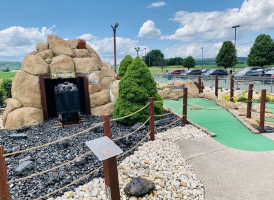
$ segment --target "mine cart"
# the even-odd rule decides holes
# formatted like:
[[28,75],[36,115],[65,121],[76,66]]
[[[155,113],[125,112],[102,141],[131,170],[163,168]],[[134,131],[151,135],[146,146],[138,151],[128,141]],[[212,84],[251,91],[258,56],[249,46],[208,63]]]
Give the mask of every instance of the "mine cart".
[[79,93],[77,88],[74,84],[67,82],[64,83],[59,85],[55,87],[55,95],[56,109],[58,116],[59,120],[62,122],[69,120],[72,117],[76,115],[79,120],[81,108],[80,107]]

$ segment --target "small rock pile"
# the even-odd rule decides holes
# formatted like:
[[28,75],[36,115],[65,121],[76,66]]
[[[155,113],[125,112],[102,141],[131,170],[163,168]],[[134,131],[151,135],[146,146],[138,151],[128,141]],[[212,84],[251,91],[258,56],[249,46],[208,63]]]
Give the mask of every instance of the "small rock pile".
[[[186,163],[175,143],[178,139],[188,139],[208,136],[207,134],[191,125],[187,125],[184,127],[177,127],[161,132],[156,135],[156,140],[145,143],[141,146],[139,146],[137,151],[132,155],[123,160],[118,167],[119,180],[121,195],[121,199],[125,200],[129,199],[131,200],[144,199],[142,200],[151,199],[187,199],[200,200],[204,199],[204,187],[203,185],[195,173],[191,168],[191,166]],[[84,185],[76,188],[75,192],[71,191],[67,192],[61,197],[57,197],[56,200],[98,200],[105,199],[105,190],[104,179],[100,178],[97,178]],[[141,177],[154,182],[155,188],[151,193],[139,198],[125,195],[124,189],[133,177]],[[53,197],[47,200],[54,200]]]

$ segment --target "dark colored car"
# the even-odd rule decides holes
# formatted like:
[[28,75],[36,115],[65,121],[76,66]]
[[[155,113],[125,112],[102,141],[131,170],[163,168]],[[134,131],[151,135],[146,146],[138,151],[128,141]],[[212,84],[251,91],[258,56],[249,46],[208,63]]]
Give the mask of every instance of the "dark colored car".
[[264,73],[262,73],[258,76],[263,77],[274,77],[274,69],[269,69],[271,70],[268,70]]
[[181,75],[201,75],[202,74],[202,70],[198,69],[193,69],[189,70],[185,71],[187,72],[181,73]]
[[211,69],[202,69],[202,73],[205,73]]
[[244,68],[233,76],[237,76],[235,77],[239,76],[248,76],[247,73],[249,73],[251,71],[257,70],[262,68],[257,66],[255,67],[246,67]]
[[228,74],[226,70],[224,69],[210,69],[210,70],[204,73],[201,74],[206,76],[210,75],[214,75],[227,76]]
[[262,69],[257,69],[255,70],[251,70],[246,73],[246,76],[258,76],[263,73],[264,73],[264,70]]

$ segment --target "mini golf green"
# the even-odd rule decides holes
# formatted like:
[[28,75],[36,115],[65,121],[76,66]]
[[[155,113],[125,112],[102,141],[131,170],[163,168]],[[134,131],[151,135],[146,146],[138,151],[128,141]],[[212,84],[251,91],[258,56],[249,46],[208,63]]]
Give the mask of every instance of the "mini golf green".
[[[191,120],[204,127],[216,134],[215,140],[226,146],[237,149],[249,151],[269,151],[274,150],[274,141],[267,138],[262,135],[253,133],[249,130],[243,125],[232,115],[228,111],[224,109],[220,110],[204,110],[206,109],[198,110],[190,110],[190,106],[188,106],[187,117]],[[188,104],[195,105],[205,108],[222,108],[213,101],[210,101],[206,99],[196,98],[188,98]],[[163,106],[167,106],[174,110],[175,110],[182,105],[182,98],[176,101],[174,100],[165,101]],[[175,112],[182,115],[182,108]]]

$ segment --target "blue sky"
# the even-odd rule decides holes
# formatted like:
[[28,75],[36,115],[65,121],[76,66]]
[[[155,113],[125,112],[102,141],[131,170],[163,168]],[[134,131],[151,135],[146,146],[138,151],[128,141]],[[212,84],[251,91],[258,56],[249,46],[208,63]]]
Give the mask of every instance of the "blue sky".
[[0,11],[2,20],[0,22],[0,61],[20,61],[29,53],[34,50],[36,42],[45,42],[49,34],[57,35],[65,39],[84,38],[97,51],[103,60],[113,63],[113,32],[110,25],[118,21],[117,36],[117,51],[118,63],[127,53],[136,57],[135,47],[141,46],[140,55],[144,55],[145,50],[159,49],[164,53],[166,58],[179,56],[184,58],[190,55],[196,58],[201,58],[201,47],[204,47],[204,57],[215,57],[223,42],[227,40],[234,41],[234,31],[231,26],[241,24],[237,32],[237,46],[238,56],[246,56],[256,37],[262,33],[269,34],[273,39],[274,27],[274,0],[268,0],[192,0],[166,0],[162,1],[142,0],[121,0],[117,1],[109,0],[94,1],[90,0],[80,0],[76,1],[68,0],[0,0]]

